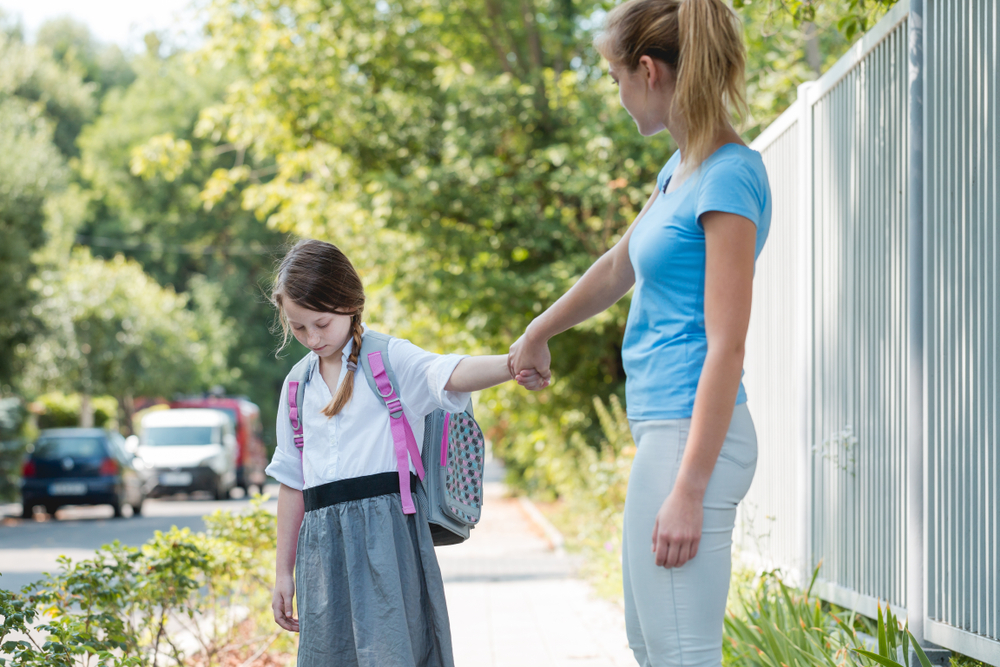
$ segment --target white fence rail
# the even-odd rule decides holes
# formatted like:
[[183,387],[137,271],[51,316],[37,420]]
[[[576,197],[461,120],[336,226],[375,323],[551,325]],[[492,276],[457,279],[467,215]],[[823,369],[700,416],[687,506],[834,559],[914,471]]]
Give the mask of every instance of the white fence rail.
[[825,598],[873,616],[878,599],[909,612],[910,626],[933,642],[1000,666],[1000,337],[998,330],[1000,239],[998,128],[1000,121],[1000,11],[995,0],[903,0],[821,79],[800,88],[799,101],[753,142],[767,166],[775,202],[771,236],[755,276],[755,307],[749,332],[746,382],[761,446],[756,481],[741,509],[739,544],[744,555],[762,565],[783,568],[801,581],[822,561],[818,591]]

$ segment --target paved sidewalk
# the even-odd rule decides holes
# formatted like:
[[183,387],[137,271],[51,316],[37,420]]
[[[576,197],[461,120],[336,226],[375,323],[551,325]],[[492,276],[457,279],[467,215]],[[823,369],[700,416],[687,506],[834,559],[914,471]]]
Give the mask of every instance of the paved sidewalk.
[[436,549],[445,583],[457,667],[634,667],[636,663],[627,645],[623,613],[619,606],[595,596],[588,584],[574,576],[574,561],[551,543],[540,526],[529,515],[518,499],[507,497],[504,483],[495,480],[497,471],[487,471],[494,480],[486,483],[483,519],[465,544]]

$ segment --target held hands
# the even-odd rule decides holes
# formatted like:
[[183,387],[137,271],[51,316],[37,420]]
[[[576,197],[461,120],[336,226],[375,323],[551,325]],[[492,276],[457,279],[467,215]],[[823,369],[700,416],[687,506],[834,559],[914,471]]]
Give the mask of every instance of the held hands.
[[530,337],[527,331],[510,347],[508,358],[508,366],[512,377],[522,386],[531,391],[535,391],[545,388],[550,384],[551,378],[550,364],[551,358],[546,341],[537,341]]
[[295,590],[294,579],[290,576],[277,578],[273,592],[272,603],[272,609],[275,620],[279,626],[292,632],[299,632],[299,620],[293,616],[293,601]]
[[657,514],[652,535],[652,551],[654,552],[656,565],[669,568],[682,566],[697,554],[702,531],[703,512],[702,499],[675,487],[663,504]]

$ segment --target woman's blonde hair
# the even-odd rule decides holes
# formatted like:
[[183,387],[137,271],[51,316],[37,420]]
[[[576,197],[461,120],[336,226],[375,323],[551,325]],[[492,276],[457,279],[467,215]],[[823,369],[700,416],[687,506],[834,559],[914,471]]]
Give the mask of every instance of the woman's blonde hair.
[[[283,335],[281,348],[286,345],[290,336],[290,327],[283,306],[285,299],[289,299],[301,307],[317,312],[351,315],[351,331],[353,346],[348,360],[356,369],[362,343],[362,318],[365,302],[365,296],[361,278],[347,257],[335,245],[321,241],[308,239],[299,241],[281,261],[272,287],[271,300],[277,310]],[[349,369],[336,394],[322,412],[326,417],[334,417],[352,399],[355,372]]]
[[691,160],[691,166],[697,166],[708,157],[716,131],[729,120],[731,107],[742,120],[746,111],[745,90],[745,51],[740,20],[721,0],[628,0],[607,14],[603,30],[595,40],[595,47],[609,62],[626,67],[631,72],[636,70],[643,55],[666,62],[676,73],[676,86],[671,113],[678,112],[688,132],[685,160]]

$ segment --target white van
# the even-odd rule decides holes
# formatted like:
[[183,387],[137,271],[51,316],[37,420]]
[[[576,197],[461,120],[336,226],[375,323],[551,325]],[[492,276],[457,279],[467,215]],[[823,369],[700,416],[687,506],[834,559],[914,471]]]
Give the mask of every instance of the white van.
[[223,411],[211,409],[169,409],[149,413],[143,417],[136,454],[144,463],[150,476],[151,496],[198,491],[209,491],[217,500],[227,499],[231,490],[236,484],[237,443],[231,418]]

